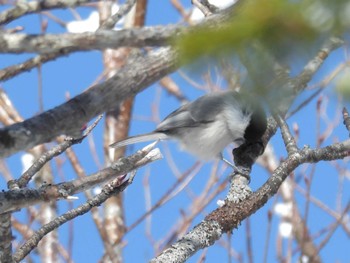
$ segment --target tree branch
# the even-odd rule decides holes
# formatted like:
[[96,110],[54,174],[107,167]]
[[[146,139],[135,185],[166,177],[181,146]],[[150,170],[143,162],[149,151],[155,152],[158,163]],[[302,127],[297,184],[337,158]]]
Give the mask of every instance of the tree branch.
[[82,136],[76,139],[74,138],[66,138],[63,142],[46,152],[41,155],[39,159],[35,161],[31,167],[26,171],[23,174],[19,179],[8,181],[8,187],[10,190],[17,189],[25,187],[36,173],[49,161],[55,157],[59,155],[74,144],[81,143],[84,138],[94,129],[99,121],[104,115],[100,115],[94,122],[91,126],[88,127]]
[[54,185],[44,185],[39,189],[17,189],[8,191],[0,192],[0,214],[13,211],[40,203],[60,199],[74,199],[71,197],[75,194],[105,182],[109,181],[114,178],[123,181],[127,173],[151,162],[161,159],[162,157],[158,149],[153,149],[154,143],[138,151],[134,154],[128,157],[121,158],[112,164],[111,166],[101,170],[96,173],[89,176]]
[[212,15],[196,26],[190,27],[175,25],[158,26],[137,28],[133,28],[118,30],[98,30],[95,32],[88,32],[76,34],[69,33],[59,34],[52,34],[34,35],[19,33],[4,33],[0,35],[0,53],[23,53],[28,52],[44,54],[51,53],[62,52],[66,54],[70,52],[78,51],[97,50],[103,50],[109,48],[116,49],[124,46],[131,47],[160,46],[168,46],[171,40],[177,37],[182,33],[192,32],[204,27],[213,28],[222,27],[232,15],[233,7],[226,9],[218,14]]
[[[245,197],[249,192],[247,185],[247,181],[238,174],[238,178],[234,178],[233,182],[239,182],[239,186],[235,187],[231,182],[230,190],[223,206],[214,211],[206,217],[204,221],[195,227],[181,239],[150,262],[183,262],[199,250],[211,245],[220,238],[223,233],[229,232],[240,225],[240,222],[262,207],[278,190],[282,183],[292,171],[294,171],[301,164],[309,162],[317,162],[321,160],[332,160],[346,158],[350,153],[350,140],[340,144],[334,144],[324,148],[312,150],[306,146],[300,151],[292,141],[292,148],[287,159],[277,168],[267,182],[257,191],[241,202],[237,204],[237,201],[242,200],[241,196]],[[284,89],[296,92],[286,99],[288,103],[280,102],[276,107],[284,115],[297,94],[303,90],[312,77],[323,63],[329,53],[340,46],[344,42],[339,39],[332,39],[325,44],[317,56],[308,63],[301,74],[293,79],[286,79]],[[250,167],[259,154],[258,148],[254,150],[250,145],[244,145],[233,151],[236,165]],[[266,145],[277,129],[277,123],[273,118],[269,118],[268,127],[263,139],[263,144]],[[279,123],[284,131],[284,136],[288,141],[290,134],[288,128],[284,122],[279,119]]]
[[335,160],[344,158],[350,155],[350,139],[342,143],[338,143],[324,148],[312,150],[307,147],[289,156],[285,161],[281,163],[264,185],[246,199],[237,204],[236,202],[226,200],[225,205],[217,209],[208,215],[205,220],[196,226],[182,238],[151,261],[152,262],[185,262],[191,256],[199,250],[212,245],[217,240],[225,233],[229,232],[238,227],[243,220],[254,213],[264,205],[272,196],[276,194],[280,186],[290,173],[303,163],[309,163],[318,162],[324,160]]
[[57,8],[68,8],[80,5],[91,1],[89,0],[57,0],[59,1],[53,0],[47,0],[43,1],[20,2],[17,2],[16,6],[10,9],[6,10],[0,14],[0,25],[4,25],[24,15],[29,14],[35,13],[46,10]]
[[131,47],[162,46],[167,46],[172,38],[176,37],[184,28],[183,26],[171,25],[159,26],[138,28],[134,28],[118,30],[98,30],[95,32],[90,32],[71,34],[73,33],[35,35],[30,35],[21,33],[13,34],[5,33],[0,35],[0,53],[37,53],[44,54],[67,50],[71,51],[103,50],[109,48],[115,49],[126,46]]
[[12,263],[12,242],[13,236],[12,238],[11,219],[11,215],[10,213],[0,214],[0,262],[8,263]]
[[85,203],[76,208],[71,210],[56,218],[52,221],[46,224],[34,233],[32,237],[25,242],[16,252],[13,257],[15,262],[19,262],[35,248],[45,235],[49,233],[60,226],[69,221],[90,211],[93,207],[100,206],[104,202],[110,197],[123,191],[128,185],[132,183],[133,178],[135,174],[126,182],[118,180],[118,178],[111,181],[111,182],[104,186],[100,194],[89,200]]
[[124,16],[129,13],[132,8],[136,3],[138,1],[134,0],[126,0],[124,4],[121,6],[119,8],[118,12],[106,19],[100,26],[99,30],[102,29],[112,29],[119,20]]
[[133,96],[164,76],[170,73],[175,69],[177,62],[175,51],[169,48],[163,48],[156,51],[149,52],[146,56],[139,56],[133,59],[113,76],[104,82],[96,85],[65,103],[53,109],[19,123],[14,124],[0,129],[0,157],[6,157],[18,151],[31,148],[36,145],[50,141],[60,134],[73,135],[80,131],[81,127],[92,118],[114,107],[123,100],[128,97]]
[[14,65],[9,66],[0,70],[0,80],[3,81],[10,79],[19,74],[30,70],[49,61],[51,61],[59,57],[64,56],[67,54],[72,52],[73,51],[63,50],[63,51],[52,53],[45,54],[36,56],[21,63]]

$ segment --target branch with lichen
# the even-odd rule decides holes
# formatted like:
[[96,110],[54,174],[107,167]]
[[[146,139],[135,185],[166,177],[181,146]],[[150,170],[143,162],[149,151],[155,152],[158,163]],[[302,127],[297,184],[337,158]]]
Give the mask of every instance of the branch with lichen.
[[4,191],[0,193],[0,214],[15,211],[22,208],[31,206],[42,202],[46,202],[59,199],[67,199],[65,200],[75,199],[73,195],[101,184],[109,181],[113,179],[122,182],[125,178],[126,174],[140,167],[162,158],[158,148],[154,149],[155,143],[153,143],[138,151],[134,154],[128,157],[121,158],[108,167],[86,177],[76,179],[71,181],[53,185],[44,185],[39,189],[30,189],[26,188],[20,189],[16,188],[8,191]]
[[[325,43],[321,50],[305,67],[301,74],[293,79],[286,80],[285,87],[291,90],[293,95],[286,98],[287,104],[277,106],[276,122],[272,117],[269,118],[267,130],[263,139],[264,146],[276,132],[279,125],[280,126],[282,135],[289,156],[276,168],[271,177],[267,180],[265,184],[256,191],[252,193],[248,185],[249,182],[246,177],[238,173],[232,174],[231,184],[225,200],[221,202],[220,207],[211,213],[199,224],[169,248],[165,250],[150,262],[184,262],[195,253],[199,250],[210,246],[222,236],[222,234],[229,232],[238,227],[242,221],[264,206],[269,199],[276,194],[281,185],[291,172],[298,168],[301,164],[323,161],[338,160],[350,156],[350,140],[317,149],[312,149],[306,146],[302,149],[298,149],[286,123],[279,113],[284,116],[295,97],[303,90],[331,52],[343,44],[343,40],[333,38]],[[233,151],[235,162],[237,166],[246,168],[249,172],[256,159],[261,153],[261,148],[256,145],[246,145],[244,144]],[[311,255],[315,261],[319,258],[312,250],[304,251],[305,255]]]

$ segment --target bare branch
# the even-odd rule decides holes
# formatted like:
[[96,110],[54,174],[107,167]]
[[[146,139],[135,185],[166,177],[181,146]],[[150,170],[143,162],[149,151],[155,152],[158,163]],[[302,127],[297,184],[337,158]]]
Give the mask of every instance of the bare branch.
[[137,0],[126,0],[126,2],[119,8],[118,12],[111,16],[105,21],[103,23],[100,27],[99,30],[102,29],[112,29],[119,20],[124,16],[129,13],[133,6],[136,4]]
[[285,143],[285,146],[289,155],[296,153],[298,150],[298,148],[294,139],[290,132],[289,128],[287,124],[283,118],[279,115],[277,114],[275,117],[275,119],[280,127],[284,143]]
[[12,239],[11,220],[11,216],[10,212],[5,214],[1,214],[0,217],[0,262],[9,263],[13,262],[12,261]]
[[76,208],[69,211],[58,217],[49,223],[42,226],[39,230],[34,233],[32,237],[23,244],[16,252],[13,257],[15,262],[19,262],[35,248],[45,235],[49,233],[60,226],[69,221],[90,211],[93,207],[100,206],[104,202],[110,197],[123,191],[126,187],[132,183],[133,178],[135,174],[126,182],[118,180],[118,178],[111,181],[111,182],[104,186],[100,194],[89,200],[85,203]]
[[313,59],[308,62],[299,76],[297,76],[294,80],[293,87],[294,93],[298,93],[304,89],[317,71],[318,71],[320,67],[326,59],[330,54],[330,53],[344,44],[344,42],[341,38],[332,37],[325,43],[319,52]]
[[69,50],[70,52],[74,51],[101,50],[109,48],[116,49],[124,46],[131,47],[160,46],[165,46],[169,45],[169,41],[184,29],[184,27],[175,25],[169,25],[165,26],[159,26],[138,28],[134,28],[118,30],[99,30],[95,32],[88,32],[76,34],[69,33],[57,34],[33,35],[29,35],[21,33],[13,34],[2,34],[0,38],[0,53],[37,53],[44,54],[61,51]]
[[26,61],[19,64],[10,66],[2,69],[0,71],[0,80],[3,81],[7,80],[19,74],[30,70],[49,61],[51,61],[57,58],[65,55],[69,53],[71,53],[66,50],[61,50],[63,51],[40,55],[30,59],[26,60]]
[[50,141],[60,134],[73,135],[80,131],[81,127],[92,118],[112,108],[123,100],[128,97],[133,96],[164,76],[170,73],[175,69],[177,62],[175,52],[168,48],[150,52],[146,56],[133,59],[108,80],[100,84],[95,85],[88,90],[65,103],[53,109],[19,123],[0,129],[0,156],[4,157],[21,150],[28,149],[36,145]]
[[0,25],[6,24],[22,16],[27,14],[36,13],[41,11],[46,10],[57,8],[67,8],[76,6],[80,5],[84,3],[90,2],[90,0],[61,0],[57,1],[53,0],[47,0],[43,1],[20,2],[17,2],[16,6],[10,9],[6,10],[0,14]]
[[187,178],[189,178],[193,177],[196,173],[199,166],[200,169],[200,167],[197,162],[196,164],[187,171],[180,176],[177,180],[163,195],[152,207],[128,227],[127,231],[129,232],[141,223],[148,216],[163,205],[174,197],[178,192],[178,188],[182,188],[187,185],[190,180]]
[[[347,215],[350,209],[350,202],[348,202],[348,203],[344,210],[341,214],[339,218],[336,221],[334,225],[331,230],[326,237],[319,246],[318,248],[318,252],[322,250],[322,248],[326,245],[330,238],[331,238],[338,227],[342,222]],[[314,255],[313,254],[310,258],[312,259]]]
[[217,240],[221,237],[223,233],[229,232],[238,227],[243,220],[255,212],[265,204],[272,196],[276,194],[282,183],[292,171],[294,171],[300,164],[311,162],[317,162],[323,160],[332,160],[344,158],[350,155],[350,140],[341,143],[332,145],[324,148],[312,150],[308,148],[304,148],[296,153],[291,155],[275,170],[273,174],[264,185],[246,199],[238,203],[227,201],[224,206],[217,209],[208,215],[205,220],[196,226],[182,238],[150,262],[183,262],[199,250],[212,245]]
[[[280,101],[276,107],[278,112],[283,116],[288,110],[292,102],[298,94],[304,90],[309,82],[313,76],[319,69],[331,52],[335,50],[345,43],[343,40],[338,38],[330,38],[322,47],[316,56],[308,62],[304,69],[299,75],[292,79],[285,78],[285,83],[283,89],[287,91],[294,91],[294,95],[286,98]],[[270,138],[276,133],[277,129],[277,124],[273,118],[269,118],[267,130],[265,133],[263,140],[266,145]]]
[[49,161],[62,153],[71,146],[75,144],[81,143],[84,138],[90,133],[101,119],[104,115],[100,115],[94,122],[92,125],[87,128],[83,135],[78,138],[66,138],[64,142],[60,144],[41,155],[39,159],[35,161],[31,167],[26,171],[23,174],[20,178],[12,181],[8,181],[8,188],[11,190],[17,189],[25,187],[36,173]]
[[350,118],[348,110],[344,107],[342,112],[343,114],[343,120],[344,120],[343,122],[347,130],[350,131]]
[[183,26],[175,25],[157,26],[151,27],[133,28],[118,30],[98,30],[95,32],[90,32],[75,34],[70,33],[58,34],[31,35],[20,33],[15,34],[5,33],[1,34],[0,39],[0,53],[19,53],[30,52],[43,54],[59,52],[63,52],[66,54],[69,52],[93,50],[103,50],[109,48],[114,49],[125,46],[129,47],[164,46],[169,46],[170,41],[180,35],[180,33],[185,33],[189,31],[194,31],[205,26],[210,28],[219,27],[231,17],[231,7],[220,13],[209,17],[199,24],[190,28]]
[[31,206],[35,204],[52,200],[63,199],[74,199],[71,197],[75,194],[105,182],[109,181],[114,178],[123,181],[127,173],[151,162],[161,159],[162,157],[158,149],[152,150],[155,144],[151,144],[133,155],[126,158],[121,158],[110,166],[96,173],[89,176],[54,185],[44,185],[39,189],[23,189],[0,192],[0,214]]
[[192,3],[205,15],[203,16],[208,16],[212,14],[212,12],[209,7],[210,6],[208,6],[200,1],[201,0],[192,0]]
[[188,102],[188,100],[182,92],[178,85],[168,76],[166,76],[159,81],[159,84],[168,92],[172,95],[176,97],[180,102]]
[[242,200],[246,199],[252,192],[248,184],[249,183],[248,179],[240,174],[232,174],[231,176],[232,178],[230,182],[230,187],[228,193],[226,197],[227,201],[238,203]]
[[[116,75],[105,73],[110,79],[101,84],[95,85],[66,103],[44,113],[20,123],[4,108],[2,118],[8,127],[0,127],[0,158],[22,150],[52,140],[61,134],[76,138],[89,120],[100,113],[123,106],[121,100],[133,96],[161,78],[161,85],[181,100],[185,99],[174,83],[165,76],[179,66],[176,51],[170,48],[163,48],[151,52],[136,56],[128,55],[129,47],[161,46],[170,45],[168,41],[175,33],[177,37],[199,27],[170,26],[171,34],[168,27],[162,27],[167,32],[157,37],[157,32],[151,32],[155,27],[132,31],[128,30],[114,31],[110,30],[121,17],[130,10],[135,0],[124,0],[124,4],[117,14],[109,19],[97,32],[72,35],[68,34],[54,35],[30,35],[15,33],[18,29],[4,29],[0,38],[0,51],[12,53],[35,52],[38,56],[19,64],[0,70],[0,79],[4,80],[58,57],[80,50],[104,50],[108,47],[119,47],[127,45],[121,57],[114,61],[108,50],[106,56],[114,63],[111,69]],[[331,39],[305,67],[301,74],[291,79],[288,71],[271,63],[271,67],[262,86],[271,87],[277,86],[288,92],[288,96],[283,97],[283,101],[275,100],[273,105],[279,115],[274,119],[269,119],[267,132],[262,143],[254,145],[245,145],[233,152],[235,164],[250,171],[256,159],[279,126],[288,152],[288,158],[279,165],[277,157],[273,169],[268,170],[273,176],[254,194],[249,187],[249,174],[245,177],[239,174],[231,178],[231,183],[226,199],[219,204],[223,205],[206,217],[204,221],[184,236],[193,223],[193,219],[198,216],[217,193],[224,190],[228,180],[216,175],[211,178],[199,198],[189,187],[186,192],[192,201],[188,211],[181,210],[180,221],[165,235],[163,240],[156,242],[148,226],[145,232],[155,251],[168,247],[154,262],[183,262],[201,248],[206,248],[218,240],[221,235],[240,225],[241,221],[259,209],[278,191],[285,186],[290,187],[293,176],[296,168],[304,163],[325,160],[336,160],[350,155],[350,140],[319,149],[312,149],[307,146],[300,150],[297,146],[298,134],[294,138],[285,121],[287,111],[295,97],[303,91],[332,50],[343,44],[341,39]],[[37,189],[23,189],[34,173],[21,178],[21,183],[9,184],[10,191],[0,193],[0,210],[4,203],[4,211],[13,212],[17,209],[38,203],[47,206],[46,201],[60,199],[70,199],[74,193],[83,191],[96,185],[110,183],[103,190],[104,195],[112,188],[122,188],[126,177],[125,172],[148,162],[147,158],[131,157],[120,159],[117,163],[87,177],[83,171],[83,166],[79,167],[79,179],[54,185],[43,185]],[[112,229],[107,217],[103,225],[100,211],[94,204],[108,197],[103,196],[101,200],[96,200],[90,196],[86,198],[88,202],[55,219],[54,202],[49,203],[54,205],[45,211],[53,212],[45,219],[44,215],[37,216],[33,211],[35,207],[28,209],[32,218],[27,226],[32,236],[31,223],[44,225],[16,254],[16,261],[21,260],[39,244],[39,253],[44,261],[46,256],[58,255],[54,229],[79,215],[87,212],[93,207],[95,211],[91,215],[103,231],[99,232],[104,243],[105,255],[102,260],[116,262],[120,259],[117,255],[125,243],[119,237],[123,236],[125,226],[123,222],[115,225],[122,226],[116,231],[107,231]],[[293,217],[298,223],[292,221],[293,239],[289,238],[287,250],[280,249],[279,260],[290,261],[293,255],[292,239],[298,244],[297,252],[309,257],[316,262],[320,262],[321,256],[311,231],[307,226],[308,202],[305,208],[306,213],[303,219],[298,209],[296,202],[292,197],[295,190],[292,185],[289,194],[289,200],[293,209]],[[0,19],[4,24],[32,12],[39,13],[43,10],[57,7],[68,0],[47,0],[34,11],[30,11],[37,3],[21,2],[15,7],[0,13]],[[0,214],[1,223],[0,262],[13,262],[11,251],[11,225],[9,213]],[[344,180],[348,175],[338,162],[331,162],[340,172],[337,193],[337,210],[341,213]],[[207,17],[200,26],[213,22],[214,29],[224,25],[235,14],[226,10],[226,15],[218,16],[214,14]],[[321,233],[329,232],[320,248],[327,244],[338,224],[345,223],[346,211],[336,216],[337,222],[322,229]],[[184,183],[155,204],[141,219],[162,205],[181,189]],[[43,156],[44,164],[66,147],[54,149],[54,153]],[[207,0],[196,0],[199,4],[207,7],[207,13],[214,12]],[[56,166],[63,171],[64,158],[55,158]],[[333,126],[329,125],[325,133],[315,133],[324,140]],[[306,193],[306,201],[311,202],[310,183]],[[349,127],[348,112],[343,113],[345,125]],[[110,122],[110,126],[124,134],[127,129],[119,129]],[[170,246],[178,236],[185,237],[171,247]],[[212,79],[208,76],[203,80],[214,86]],[[213,184],[219,180],[226,180],[220,187]],[[111,163],[114,158],[112,152],[105,148],[105,152],[109,152]],[[42,165],[33,170],[40,170],[45,175],[51,173],[40,169]],[[110,199],[103,205],[111,210],[107,203],[114,201]],[[262,84],[262,80],[256,77],[257,85]],[[128,62],[121,70],[118,65],[123,63]],[[113,137],[112,130],[107,130],[108,136]],[[40,242],[44,236],[48,236],[47,241]],[[109,213],[116,222],[120,219]],[[269,214],[270,228],[273,214]],[[67,43],[62,42],[64,37],[68,38]],[[257,67],[260,73],[265,68]],[[146,31],[150,34],[138,36]],[[107,2],[107,7],[111,6],[112,2]],[[205,259],[205,251],[200,259]],[[93,6],[104,4],[97,2]],[[110,16],[108,11],[104,17]],[[69,239],[73,241],[73,233]],[[295,177],[300,178],[300,172]],[[281,193],[286,203],[286,197]],[[140,0],[145,4],[147,0]]]

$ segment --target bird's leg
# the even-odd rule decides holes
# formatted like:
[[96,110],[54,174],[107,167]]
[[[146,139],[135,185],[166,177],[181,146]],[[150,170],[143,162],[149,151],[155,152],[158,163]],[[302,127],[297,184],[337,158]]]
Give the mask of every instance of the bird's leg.
[[219,158],[223,161],[228,165],[234,169],[234,170],[248,179],[249,182],[250,180],[250,170],[243,168],[243,169],[239,167],[237,167],[237,166],[226,159],[224,157],[222,153],[220,153],[219,156]]
[[226,159],[224,157],[222,153],[220,153],[219,156],[219,158],[229,166],[236,170],[238,170],[238,168],[232,163]]

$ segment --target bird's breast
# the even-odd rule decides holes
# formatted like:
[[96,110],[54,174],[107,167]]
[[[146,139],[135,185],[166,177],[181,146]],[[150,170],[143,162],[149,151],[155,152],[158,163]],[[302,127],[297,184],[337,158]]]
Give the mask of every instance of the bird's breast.
[[219,156],[219,155],[227,145],[233,142],[236,138],[232,138],[231,132],[229,131],[225,122],[221,120],[216,120],[216,121],[209,123],[199,127],[193,127],[192,129],[188,129],[185,134],[177,138],[180,142],[182,148],[203,160],[208,160],[213,159]]

